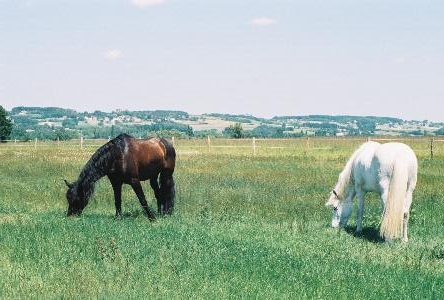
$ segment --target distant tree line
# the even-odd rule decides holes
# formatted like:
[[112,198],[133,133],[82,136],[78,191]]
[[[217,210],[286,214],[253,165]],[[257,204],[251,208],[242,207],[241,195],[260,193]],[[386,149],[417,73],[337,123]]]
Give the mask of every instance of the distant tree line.
[[342,123],[365,122],[371,122],[381,124],[386,124],[390,123],[395,124],[401,124],[404,122],[402,119],[390,117],[363,116],[355,116],[341,115],[337,116],[325,115],[308,115],[306,116],[278,116],[273,118],[273,120],[287,121],[291,120],[296,121],[301,121],[322,122],[326,123],[331,122]]
[[67,109],[55,107],[31,107],[19,106],[12,108],[11,113],[12,117],[13,116],[19,115],[25,112],[27,116],[32,116],[35,118],[61,118],[65,116],[68,117],[75,117],[79,115],[79,113],[72,109]]
[[192,137],[194,134],[192,127],[178,123],[166,122],[162,122],[149,125],[123,125],[101,126],[82,126],[71,129],[63,127],[44,125],[34,125],[25,127],[20,124],[14,124],[10,137],[11,139],[26,140],[33,140],[36,138],[40,140],[66,140],[78,138],[81,136],[88,139],[106,139],[114,137],[121,133],[127,133],[140,138],[151,137],[156,136],[168,138],[173,136],[178,137]]
[[[42,140],[65,140],[77,138],[81,137],[88,138],[106,139],[117,135],[123,132],[139,137],[157,136],[168,137],[174,136],[178,137],[193,136],[194,134],[192,127],[175,122],[173,120],[181,120],[190,118],[187,112],[179,111],[157,110],[153,111],[114,111],[110,113],[99,111],[78,113],[74,110],[54,107],[29,107],[19,106],[12,109],[10,114],[13,125],[8,137],[12,139],[25,140],[32,140],[36,138]],[[109,120],[121,116],[145,120],[152,120],[151,124],[129,124],[117,121],[112,125],[105,125],[103,121],[107,118]],[[90,125],[85,122],[85,118],[94,118],[98,120],[98,125]]]
[[[40,140],[67,140],[82,137],[89,139],[108,139],[124,132],[140,138],[155,136],[188,138],[215,137],[242,138],[294,138],[308,135],[323,136],[335,136],[339,134],[354,135],[375,135],[377,125],[387,124],[391,126],[402,125],[404,121],[397,118],[386,117],[338,116],[320,115],[298,116],[281,116],[270,119],[257,118],[249,115],[211,114],[205,115],[234,123],[221,132],[214,129],[195,131],[191,126],[183,124],[182,120],[197,121],[199,117],[191,117],[184,111],[155,110],[151,111],[135,111],[119,110],[111,112],[96,111],[92,112],[78,112],[74,110],[55,107],[14,107],[9,114],[0,105],[0,139],[34,140],[36,138]],[[420,129],[403,132],[407,135],[424,135],[425,131]],[[256,126],[251,130],[246,130],[242,127],[246,124]],[[434,133],[438,135],[444,135],[444,127]]]
[[230,121],[238,123],[251,123],[254,121],[262,122],[266,122],[267,120],[262,118],[258,118],[253,116],[247,115],[232,115],[228,114],[210,113],[212,114],[208,114],[208,116],[215,117],[228,121]]

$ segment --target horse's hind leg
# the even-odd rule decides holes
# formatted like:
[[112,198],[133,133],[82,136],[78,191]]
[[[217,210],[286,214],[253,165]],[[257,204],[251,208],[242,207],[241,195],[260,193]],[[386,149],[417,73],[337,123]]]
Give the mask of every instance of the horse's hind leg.
[[404,242],[408,242],[408,228],[409,216],[409,212],[404,212],[403,221],[403,232],[402,241]]
[[147,202],[141,185],[139,180],[138,179],[134,179],[131,184],[132,187],[137,196],[142,207],[145,211],[150,221],[154,221],[156,219],[153,211]]
[[357,193],[358,202],[357,209],[357,221],[356,234],[359,235],[362,233],[362,225],[363,217],[364,205],[364,201],[365,193],[361,190],[360,189]]
[[165,170],[161,172],[160,177],[160,191],[162,206],[162,213],[172,214],[173,213],[175,196],[175,186],[173,176],[173,172],[170,170]]
[[412,200],[412,195],[413,191],[408,190],[407,192],[405,201],[404,206],[403,225],[403,232],[402,241],[404,242],[408,242],[408,231],[409,213]]
[[150,185],[154,192],[156,200],[157,200],[158,213],[160,214],[162,210],[162,204],[160,194],[160,190],[157,178],[157,174],[156,176],[151,178],[150,181]]

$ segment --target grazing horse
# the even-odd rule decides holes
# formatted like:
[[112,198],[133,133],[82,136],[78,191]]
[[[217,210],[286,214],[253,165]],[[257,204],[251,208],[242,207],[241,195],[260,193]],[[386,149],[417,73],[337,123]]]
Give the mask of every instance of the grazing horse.
[[173,176],[176,155],[174,147],[165,139],[153,138],[145,140],[138,140],[126,134],[121,134],[100,147],[92,156],[82,170],[77,180],[73,183],[69,183],[65,180],[68,187],[66,197],[68,201],[68,216],[80,214],[87,204],[94,191],[94,184],[102,177],[107,176],[113,188],[115,201],[116,216],[121,216],[121,191],[123,183],[131,185],[149,219],[154,221],[155,215],[147,202],[140,181],[149,180],[157,201],[158,210],[159,214],[172,213],[174,205],[175,190]]
[[384,144],[370,141],[360,146],[349,159],[340,175],[337,183],[326,205],[333,209],[332,227],[346,226],[352,210],[354,196],[358,197],[357,221],[356,233],[360,234],[362,230],[362,223],[364,203],[364,197],[367,192],[374,192],[380,194],[383,211],[380,232],[381,237],[387,241],[401,237],[404,242],[408,241],[407,233],[410,207],[412,200],[412,194],[416,186],[418,165],[416,155],[410,147],[402,143],[393,142]]

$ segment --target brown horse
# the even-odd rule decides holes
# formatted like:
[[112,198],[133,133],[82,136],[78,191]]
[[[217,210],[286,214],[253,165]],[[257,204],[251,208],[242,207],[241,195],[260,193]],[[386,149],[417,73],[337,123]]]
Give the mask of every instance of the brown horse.
[[121,216],[121,191],[123,183],[131,185],[149,219],[154,221],[155,215],[147,202],[140,181],[149,180],[157,201],[158,214],[172,213],[174,205],[175,190],[173,176],[176,155],[174,147],[164,139],[155,138],[144,140],[138,140],[126,134],[121,134],[99,148],[85,165],[78,178],[74,183],[68,183],[65,179],[68,189],[66,196],[68,201],[68,216],[79,215],[86,206],[94,190],[95,182],[106,175],[110,181],[114,192],[116,216]]

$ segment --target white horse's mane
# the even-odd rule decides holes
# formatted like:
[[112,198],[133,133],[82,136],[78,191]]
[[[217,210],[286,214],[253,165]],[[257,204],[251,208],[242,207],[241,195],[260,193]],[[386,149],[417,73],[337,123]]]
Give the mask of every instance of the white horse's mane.
[[353,180],[352,176],[354,164],[357,157],[359,155],[363,152],[367,150],[367,149],[370,145],[373,146],[376,144],[380,145],[379,144],[379,143],[371,141],[370,141],[361,145],[352,155],[347,162],[344,168],[340,174],[339,173],[339,178],[337,183],[334,189],[334,191],[339,198],[343,197],[346,190],[352,182]]

